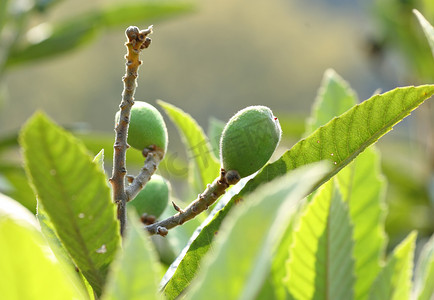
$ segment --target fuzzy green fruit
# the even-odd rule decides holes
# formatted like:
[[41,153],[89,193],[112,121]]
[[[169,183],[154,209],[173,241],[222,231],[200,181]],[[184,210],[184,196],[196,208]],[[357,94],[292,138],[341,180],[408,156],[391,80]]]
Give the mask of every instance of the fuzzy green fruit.
[[[131,110],[130,121],[127,141],[129,145],[141,151],[150,146],[151,145],[155,145],[165,151],[166,153],[168,141],[168,137],[166,125],[162,116],[158,110],[153,106],[145,102],[135,101],[135,102]],[[117,112],[115,119],[117,124],[119,121],[119,112]]]
[[279,122],[273,115],[271,110],[267,107],[263,106],[250,106],[240,111],[229,120],[222,133],[220,141],[220,158],[222,167],[227,171],[233,170],[237,171],[241,178],[252,174],[264,166],[274,152],[280,140],[281,134],[281,130]]
[[132,201],[128,202],[127,207],[131,208],[134,207],[139,216],[143,215],[145,213],[149,215],[155,216],[157,218],[163,213],[166,208],[168,203],[170,190],[168,182],[161,176],[154,174],[151,179]]

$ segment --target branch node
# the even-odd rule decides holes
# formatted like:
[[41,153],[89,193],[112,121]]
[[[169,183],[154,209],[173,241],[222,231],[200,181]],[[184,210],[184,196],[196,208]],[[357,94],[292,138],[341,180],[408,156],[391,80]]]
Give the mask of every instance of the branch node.
[[130,184],[134,181],[135,177],[131,175],[126,175],[126,178],[127,180]]
[[168,230],[164,227],[159,226],[158,228],[157,226],[157,234],[158,234],[164,237],[165,236],[168,234]]
[[156,221],[156,217],[152,215],[148,215],[147,213],[143,213],[140,218],[142,223],[146,225],[150,225],[155,223]]
[[174,208],[177,212],[181,213],[181,214],[185,212],[177,205],[176,204],[173,200],[172,203],[172,204]]

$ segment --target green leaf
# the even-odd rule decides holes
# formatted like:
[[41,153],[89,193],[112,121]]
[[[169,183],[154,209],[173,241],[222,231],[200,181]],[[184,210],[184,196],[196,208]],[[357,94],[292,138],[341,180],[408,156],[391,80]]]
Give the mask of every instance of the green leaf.
[[93,160],[100,168],[104,173],[104,149],[102,149],[94,158]]
[[[312,110],[311,117],[307,120],[305,136],[328,122],[334,117],[343,113],[357,103],[357,98],[354,91],[349,87],[348,83],[341,78],[333,69],[328,69],[325,73],[314,104]],[[286,275],[285,268],[280,267],[289,260],[289,251],[293,238],[293,227],[297,225],[296,218],[293,218],[290,225],[287,229],[280,245],[275,249],[270,276],[270,283],[275,293],[274,298],[281,299],[288,297],[287,292],[282,283]],[[301,206],[306,204],[301,203],[300,207],[297,211],[298,218],[303,210]]]
[[433,55],[434,57],[434,28],[425,18],[418,10],[414,9],[413,8],[413,12],[416,16],[424,32],[430,46]]
[[5,24],[7,19],[8,11],[9,0],[2,0],[0,3],[0,32],[1,32]]
[[34,31],[51,33],[47,38],[37,42],[17,47],[11,50],[6,62],[5,66],[9,67],[28,62],[44,58],[51,57],[71,51],[76,48],[85,44],[95,37],[97,32],[97,22],[95,21],[78,18],[76,20],[54,25],[44,24],[40,24],[38,28],[33,28]]
[[103,296],[104,299],[160,299],[158,289],[159,268],[156,254],[152,251],[153,246],[149,237],[145,233],[142,226],[138,223],[138,216],[134,214],[129,214],[127,231],[122,250],[118,252],[115,260],[112,265]]
[[104,8],[100,12],[103,25],[109,27],[115,27],[123,25],[126,26],[138,23],[146,23],[149,25],[160,20],[170,18],[187,13],[192,13],[195,9],[195,4],[190,1],[140,1],[131,3],[119,4],[110,7]]
[[309,135],[315,130],[329,122],[331,119],[344,113],[358,102],[355,92],[350,88],[349,84],[332,69],[328,69],[324,74],[321,85],[314,104],[313,104],[311,116],[307,122],[305,136]]
[[33,214],[29,211],[21,204],[13,199],[5,195],[0,193],[0,219],[8,217],[18,221],[24,224],[30,225],[35,228],[38,228],[37,220]]
[[[170,104],[160,100],[156,102],[164,109],[167,114],[175,124],[180,132],[189,157],[195,163],[195,167],[199,170],[200,182],[199,186],[201,192],[206,186],[206,185],[214,181],[214,179],[218,177],[220,170],[220,164],[214,156],[212,150],[210,143],[203,130],[191,116],[180,109]],[[195,171],[190,169],[189,171],[193,172]]]
[[248,182],[239,195],[234,198],[239,198],[255,189],[259,185],[300,166],[322,160],[327,160],[333,163],[334,167],[324,179],[324,183],[347,165],[370,145],[376,142],[379,138],[392,129],[394,125],[403,119],[422,103],[434,94],[434,85],[423,85],[425,86],[398,88],[383,94],[374,96],[360,104],[356,105],[346,112],[315,131],[310,135],[296,144],[274,163],[268,164],[252,179]]
[[415,273],[414,293],[418,300],[432,300],[434,295],[434,235],[432,235],[428,242],[424,246],[419,257]]
[[59,261],[54,260],[46,248],[47,247],[40,234],[33,228],[26,226],[22,223],[6,217],[0,218],[0,270],[3,280],[0,280],[1,299],[15,300],[24,299],[88,299],[84,290],[80,288],[75,274],[65,272],[65,269]]
[[18,140],[17,142],[18,136],[18,134],[14,132],[14,133],[6,135],[1,137],[0,142],[0,152],[9,150],[12,147],[18,146]]
[[66,263],[73,267],[76,267],[70,256],[68,252],[60,240],[57,233],[55,228],[49,217],[43,208],[41,203],[39,203],[38,208],[37,214],[36,216],[40,226],[42,234],[53,252],[57,259]]
[[34,214],[36,213],[36,200],[33,191],[28,182],[24,169],[21,166],[6,164],[4,165],[0,165],[0,192],[1,192],[7,195],[23,205],[30,211]]
[[[381,95],[376,95],[351,109],[318,129],[310,135],[296,144],[276,161],[267,165],[253,178],[248,182],[238,194],[233,197],[223,209],[216,214],[211,222],[202,229],[178,266],[183,266],[186,270],[183,274],[184,278],[181,280],[178,276],[173,280],[178,292],[183,291],[196,273],[202,256],[209,250],[215,234],[219,229],[222,222],[235,203],[253,191],[259,186],[298,167],[322,160],[329,160],[333,162],[333,167],[324,178],[324,183],[347,165],[359,154],[390,130],[397,123],[404,118],[419,105],[434,94],[434,85],[425,85],[427,86],[398,88]],[[195,264],[183,263],[188,260],[195,257]]]
[[[77,274],[76,266],[72,260],[57,234],[53,224],[44,210],[41,203],[39,203],[36,217],[39,223],[42,234],[51,250],[56,257],[59,262],[66,268],[67,268],[67,272]],[[86,279],[82,275],[81,273],[77,273],[80,275],[81,281],[77,280],[77,284],[81,284],[81,288],[85,288],[88,292],[89,297],[92,298],[94,294],[92,289]]]
[[416,232],[412,232],[407,237],[407,238],[396,247],[391,256],[371,286],[369,298],[371,300],[382,300],[386,299],[395,300],[406,300],[410,299],[411,282],[413,266],[413,260],[416,236]]
[[295,231],[286,268],[288,276],[286,282],[290,294],[296,299],[353,299],[355,278],[354,273],[352,230],[347,206],[342,201],[340,194],[333,181],[330,181],[321,188],[307,208],[300,220],[299,228]]
[[191,242],[185,255],[176,267],[176,269],[172,276],[166,285],[164,291],[166,298],[172,300],[182,293],[184,289],[188,286],[195,276],[198,269],[201,263],[201,259],[207,254],[211,247],[211,242],[218,233],[220,228],[221,222],[223,218],[218,219],[218,221],[209,223],[205,225],[198,236]]
[[284,266],[289,259],[289,249],[292,244],[294,235],[295,228],[299,224],[299,220],[304,209],[307,204],[306,198],[305,200],[299,202],[296,211],[294,215],[291,219],[280,243],[274,250],[273,258],[270,273],[270,284],[274,292],[274,299],[288,299],[289,295],[288,292],[283,283],[286,277],[286,269],[281,266]]
[[297,205],[297,202],[307,194],[311,188],[326,172],[324,165],[308,167],[289,174],[265,186],[247,199],[245,204],[230,216],[232,217],[218,235],[216,246],[212,254],[208,258],[192,286],[192,290],[187,295],[186,299],[208,299],[210,294],[214,299],[253,299],[258,292],[265,278],[271,259],[271,252],[272,248],[282,236],[282,232],[287,226]]
[[[374,148],[369,148],[359,155],[356,159],[337,174],[337,181],[344,200],[348,205],[353,227],[355,243],[354,248],[354,256],[356,260],[355,274],[357,278],[363,278],[363,280],[357,280],[355,288],[355,299],[366,299],[370,286],[380,270],[379,263],[384,254],[386,239],[384,231],[384,181],[381,177],[379,156]],[[343,113],[357,103],[357,97],[354,92],[344,80],[334,71],[329,68],[325,73],[314,107],[310,121],[310,126],[312,130],[324,125],[336,116]],[[371,218],[365,218],[368,213]]]
[[385,182],[381,175],[379,153],[373,148],[368,148],[348,166],[338,173],[336,178],[344,199],[349,207],[351,219],[354,226],[354,256],[356,259],[355,273],[357,278],[363,278],[363,280],[357,280],[355,288],[355,299],[367,299],[370,287],[378,274],[380,270],[380,261],[384,257],[387,239],[384,228],[385,224]]
[[208,135],[213,151],[215,158],[219,158],[220,154],[219,153],[220,141],[221,133],[222,133],[225,126],[224,122],[213,117],[212,116],[209,120]]
[[[153,22],[160,19],[178,15],[192,11],[194,7],[191,3],[185,2],[179,2],[173,3],[161,1],[148,1],[111,6],[85,13],[68,20],[53,24],[40,24],[38,28],[32,28],[36,32],[47,34],[46,38],[36,42],[22,45],[12,50],[5,65],[8,67],[35,60],[45,58],[50,58],[56,55],[62,54],[75,49],[91,41],[102,28],[108,28],[146,22]],[[32,34],[31,30],[28,34]]]
[[115,253],[120,243],[119,227],[115,214],[115,206],[111,200],[109,188],[104,175],[88,154],[82,143],[53,123],[41,113],[36,113],[24,127],[21,134],[21,144],[24,150],[24,160],[27,171],[38,197],[54,226],[61,241],[78,267],[89,282],[97,294],[100,295],[105,281],[109,265],[114,258]]

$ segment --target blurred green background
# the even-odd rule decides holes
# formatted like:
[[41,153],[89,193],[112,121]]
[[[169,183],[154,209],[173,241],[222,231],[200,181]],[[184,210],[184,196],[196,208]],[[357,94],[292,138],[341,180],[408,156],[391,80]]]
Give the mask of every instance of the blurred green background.
[[[434,4],[429,1],[390,0],[376,1],[229,0],[215,1],[122,1],[0,0],[0,191],[18,200],[34,211],[34,201],[20,166],[16,134],[28,117],[40,108],[59,123],[80,135],[95,154],[103,147],[106,151],[106,165],[110,166],[114,115],[119,106],[124,70],[125,40],[124,31],[129,24],[144,28],[153,23],[152,46],[143,52],[136,99],[154,104],[156,99],[167,101],[190,113],[206,131],[210,116],[226,121],[238,110],[249,105],[261,104],[269,106],[280,119],[284,132],[281,153],[301,137],[305,119],[309,114],[324,72],[328,68],[334,68],[358,93],[360,100],[368,99],[378,89],[385,91],[398,86],[432,83],[434,78],[434,60],[411,8],[417,8],[434,24]],[[377,144],[383,152],[383,169],[389,181],[387,229],[393,245],[412,229],[419,229],[424,237],[434,233],[434,196],[428,192],[433,189],[434,157],[433,110],[428,102]],[[169,151],[178,171],[186,164],[187,156],[175,127],[167,120],[169,131]],[[180,183],[184,174],[173,172],[166,166],[166,178]],[[136,152],[130,160],[129,170],[140,168],[140,157]]]

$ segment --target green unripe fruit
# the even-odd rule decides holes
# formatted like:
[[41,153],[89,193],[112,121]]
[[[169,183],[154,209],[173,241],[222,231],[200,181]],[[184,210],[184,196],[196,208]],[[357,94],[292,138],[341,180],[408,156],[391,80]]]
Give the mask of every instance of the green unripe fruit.
[[[129,145],[141,151],[150,146],[151,145],[155,145],[165,151],[166,153],[168,141],[168,137],[166,125],[162,116],[158,110],[153,106],[145,102],[136,101],[131,109],[130,121],[127,141]],[[117,112],[115,119],[117,124],[119,121],[119,112]]]
[[279,122],[273,115],[271,110],[264,106],[250,106],[240,111],[229,120],[222,133],[220,141],[220,158],[222,167],[227,171],[234,170],[238,172],[241,178],[252,174],[264,166],[274,152],[280,140],[281,134],[281,130]]
[[132,201],[128,202],[127,207],[131,208],[135,208],[136,212],[140,216],[145,213],[149,215],[155,216],[157,218],[163,213],[166,208],[168,203],[170,190],[168,182],[161,176],[154,174],[151,179]]

